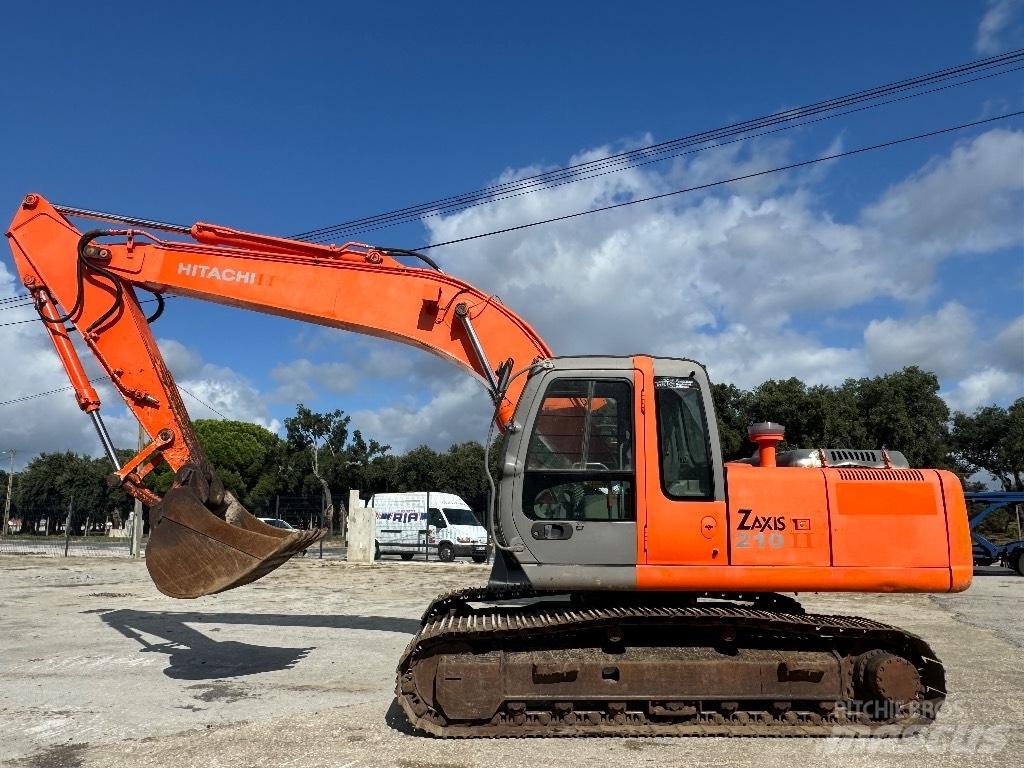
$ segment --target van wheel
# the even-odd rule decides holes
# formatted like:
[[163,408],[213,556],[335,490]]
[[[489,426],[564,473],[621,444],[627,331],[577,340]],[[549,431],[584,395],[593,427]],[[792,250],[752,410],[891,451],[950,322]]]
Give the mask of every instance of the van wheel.
[[1024,576],[1024,547],[1014,552],[1009,563],[1012,569],[1020,576]]
[[413,559],[414,555],[414,553],[401,553],[400,555],[401,559],[405,561],[409,561]]
[[487,561],[487,555],[473,555],[472,558],[474,563],[482,564]]
[[443,542],[438,545],[438,559],[445,562],[452,562],[455,558],[454,546],[448,542]]
[[375,549],[374,560],[381,560],[381,552],[379,542],[375,541]]

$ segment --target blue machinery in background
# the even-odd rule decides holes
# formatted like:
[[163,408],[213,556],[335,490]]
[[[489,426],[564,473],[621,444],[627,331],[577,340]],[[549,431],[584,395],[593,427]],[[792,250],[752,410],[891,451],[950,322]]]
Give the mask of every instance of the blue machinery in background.
[[[973,549],[974,565],[1003,564],[1013,569],[1020,575],[1024,576],[1024,540],[1015,540],[998,546],[979,533],[977,529],[983,521],[996,511],[1013,504],[1024,504],[1024,492],[980,492],[964,494],[968,503],[974,502],[986,505],[970,517],[970,527]],[[1022,534],[1018,525],[1018,535]]]

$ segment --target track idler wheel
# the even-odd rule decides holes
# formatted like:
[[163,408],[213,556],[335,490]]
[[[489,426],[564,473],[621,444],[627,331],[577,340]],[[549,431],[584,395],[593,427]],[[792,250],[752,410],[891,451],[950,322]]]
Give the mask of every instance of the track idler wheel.
[[224,591],[255,581],[306,549],[322,537],[326,531],[318,529],[293,533],[263,523],[246,511],[216,479],[198,467],[187,465],[177,472],[175,485],[151,511],[151,530],[146,552],[146,564],[154,583],[162,593],[174,598],[194,598]]
[[861,655],[855,663],[854,675],[859,695],[863,700],[890,703],[896,705],[904,705],[919,699],[923,693],[923,688],[920,675],[916,667],[908,660],[900,656],[881,650],[875,650]]

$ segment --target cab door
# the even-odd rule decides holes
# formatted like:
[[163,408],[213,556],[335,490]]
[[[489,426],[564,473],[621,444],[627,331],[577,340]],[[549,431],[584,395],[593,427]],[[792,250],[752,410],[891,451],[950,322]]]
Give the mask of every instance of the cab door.
[[635,443],[633,369],[628,357],[610,361],[610,369],[555,370],[544,374],[518,449],[515,471],[502,477],[502,494],[511,483],[515,526],[526,549],[539,564],[635,565],[637,548]]
[[728,565],[728,538],[724,478],[716,420],[707,376],[702,366],[693,361],[643,358],[638,357],[635,364],[644,377],[643,451],[642,465],[645,479],[641,516],[643,531],[640,561],[652,565]]

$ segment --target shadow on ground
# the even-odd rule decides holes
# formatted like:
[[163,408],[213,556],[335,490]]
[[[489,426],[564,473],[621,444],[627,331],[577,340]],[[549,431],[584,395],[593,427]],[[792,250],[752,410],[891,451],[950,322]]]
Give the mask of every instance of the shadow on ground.
[[1002,576],[1015,575],[1015,573],[1012,569],[997,565],[991,565],[989,566],[975,566],[973,572],[973,576]]
[[[270,626],[297,626],[317,628],[356,629],[414,634],[419,630],[419,620],[388,617],[340,615],[267,614],[178,612],[154,612],[131,610],[112,610],[99,613],[101,619],[112,628],[143,646],[140,652],[167,653],[169,663],[163,673],[172,679],[191,680],[223,679],[291,668],[305,657],[313,647],[275,647],[232,641],[217,641],[188,625],[203,624],[228,624]],[[150,642],[145,636],[163,638],[165,642]]]
[[396,698],[394,698],[385,714],[385,723],[394,730],[404,734],[424,738],[430,738],[428,735],[417,731],[413,728],[401,706]]

